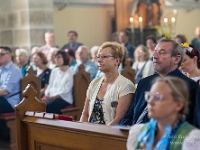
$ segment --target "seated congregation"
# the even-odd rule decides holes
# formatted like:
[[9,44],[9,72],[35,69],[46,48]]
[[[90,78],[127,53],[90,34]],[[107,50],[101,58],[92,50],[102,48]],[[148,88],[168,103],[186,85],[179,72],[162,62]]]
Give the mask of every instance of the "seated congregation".
[[[161,39],[155,46],[153,55],[151,59],[148,49],[140,44],[135,51],[135,61],[133,64],[134,71],[130,66],[130,62],[122,63],[127,52],[122,45],[116,42],[106,42],[101,45],[97,51],[96,58],[99,70],[101,74],[98,78],[94,78],[97,71],[97,65],[93,67],[89,64],[93,63],[89,58],[89,53],[86,46],[80,46],[75,53],[77,63],[74,67],[70,68],[70,55],[66,49],[56,51],[54,58],[56,66],[53,70],[48,69],[45,55],[41,52],[37,52],[32,55],[33,63],[36,67],[35,74],[40,80],[40,89],[35,90],[40,93],[40,97],[35,99],[34,92],[30,93],[30,89],[34,91],[34,87],[28,86],[25,93],[23,101],[16,108],[17,145],[21,150],[30,149],[36,145],[45,149],[52,149],[49,147],[64,149],[93,149],[89,146],[95,145],[100,138],[106,138],[102,141],[111,143],[112,148],[106,144],[94,149],[126,149],[126,140],[128,149],[187,149],[190,140],[198,141],[200,140],[194,137],[200,136],[200,131],[196,128],[200,128],[200,122],[198,119],[200,116],[198,109],[199,108],[200,90],[198,83],[199,74],[195,76],[191,69],[192,68],[198,72],[199,54],[192,45],[181,45],[173,40],[165,39]],[[0,47],[1,59],[1,92],[5,95],[0,95],[2,100],[0,107],[0,113],[14,112],[14,106],[20,102],[20,81],[22,78],[22,74],[18,68],[14,65],[11,59],[11,50],[4,47]],[[76,119],[81,121],[68,123],[63,121],[51,120],[25,116],[25,111],[39,111],[60,114],[67,111],[66,107],[76,107],[75,95],[81,95],[81,106],[77,108],[78,114]],[[123,127],[127,125],[132,126],[128,138],[128,133],[112,127],[119,123]],[[42,106],[23,108],[23,104],[28,103],[27,99],[33,100]],[[50,135],[38,137],[37,133],[33,133],[37,127],[41,133],[55,133],[55,137]],[[75,140],[75,136],[80,140],[84,140],[87,144],[68,144]],[[78,70],[83,70],[79,77],[85,81],[79,80],[79,84],[75,79]],[[64,144],[63,140],[59,141],[57,138],[59,134],[68,141]],[[18,77],[14,84],[11,77],[18,75]],[[10,103],[9,99],[18,98],[15,102]],[[26,127],[30,128],[31,133],[22,129]],[[8,72],[8,67],[12,67],[13,72]],[[186,65],[186,61],[191,64],[190,68]],[[10,109],[4,111],[3,105]],[[25,140],[22,135],[30,137]],[[51,145],[53,138],[55,139],[54,145]],[[182,135],[183,139],[175,138]],[[79,89],[75,90],[75,83]],[[107,126],[94,125],[96,124],[102,124]],[[149,69],[146,73],[145,67]],[[65,114],[71,116],[70,112]],[[184,144],[173,144],[177,142]],[[30,126],[33,122],[35,126]],[[121,71],[118,69],[123,66]],[[87,142],[93,139],[91,143]],[[193,142],[192,146],[196,148]],[[83,90],[80,89],[84,86]],[[98,137],[92,136],[93,134]]]
[[[76,118],[80,118],[80,115],[83,108],[84,102],[84,100],[86,96],[86,90],[89,84],[90,80],[89,73],[85,72],[84,67],[84,65],[80,65],[79,68],[80,71],[75,74],[74,77],[74,83],[76,83],[74,86],[74,88],[76,84],[76,89],[77,89],[77,86],[79,90],[75,90],[74,89],[74,93],[77,93],[73,96],[75,96],[75,103],[76,107],[78,103],[77,101],[77,98],[83,98],[80,100],[81,105],[79,105],[79,108],[75,110],[77,111],[78,109],[78,117]],[[30,75],[29,82],[24,82],[27,83],[26,85],[29,83],[31,83],[37,90],[37,98],[42,100],[41,97],[40,83],[39,84],[34,82],[33,80],[33,76],[39,80],[39,77],[34,76],[33,74],[33,70],[32,72],[29,70],[24,78],[21,79],[28,78]],[[36,64],[36,66],[40,66],[44,65],[45,63],[44,64],[41,58],[43,58],[41,53],[39,52],[38,52],[33,55],[34,61],[34,62],[38,62]],[[68,109],[69,113],[67,113],[66,114],[66,110],[58,110],[64,112],[65,112],[65,114],[70,115],[70,112],[73,111],[73,108],[70,108]],[[65,55],[64,57],[65,59],[66,54],[64,51],[58,51],[58,55],[60,53]],[[59,63],[62,64],[62,58]],[[6,120],[5,116],[4,118],[0,118]],[[71,78],[72,81],[70,82],[73,82],[73,78]],[[124,74],[126,75],[126,73],[124,70]],[[57,69],[58,67],[53,70],[53,71]],[[83,83],[81,87],[80,84],[82,83]],[[44,67],[44,71],[45,69],[47,67]],[[48,107],[48,102],[47,104],[47,109]],[[60,57],[61,59],[61,55],[59,55]],[[117,64],[116,62],[116,66],[118,66]],[[56,65],[59,66],[59,65],[60,64]],[[42,80],[41,83],[42,85]],[[43,67],[39,67],[41,68]],[[60,77],[59,79],[61,79]],[[54,81],[53,79],[52,81]],[[130,80],[129,82],[131,82]],[[43,85],[45,85],[44,83]],[[48,89],[48,87],[46,88]],[[38,95],[39,93],[39,97]],[[40,64],[42,65],[39,65]],[[129,67],[130,69],[130,66]]]

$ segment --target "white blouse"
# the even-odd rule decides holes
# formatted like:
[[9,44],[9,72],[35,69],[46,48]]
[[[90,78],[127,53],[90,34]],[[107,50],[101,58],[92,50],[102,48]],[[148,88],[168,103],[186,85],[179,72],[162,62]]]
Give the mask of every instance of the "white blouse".
[[69,68],[64,72],[60,72],[60,69],[58,68],[54,68],[51,72],[49,83],[49,84],[45,92],[45,95],[50,94],[50,97],[57,95],[60,95],[62,99],[71,104],[73,103],[73,94],[72,96],[74,82],[73,81],[74,71]]

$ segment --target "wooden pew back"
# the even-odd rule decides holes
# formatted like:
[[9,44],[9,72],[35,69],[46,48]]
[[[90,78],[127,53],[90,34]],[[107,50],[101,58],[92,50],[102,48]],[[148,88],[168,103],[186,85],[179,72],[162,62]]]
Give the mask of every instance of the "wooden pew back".
[[[40,94],[41,86],[41,79],[35,75],[32,67],[30,65],[29,68],[27,70],[27,75],[22,78],[20,83],[21,85],[20,84],[21,93],[22,93],[24,91],[28,84],[31,84],[34,88],[35,90],[36,88],[37,94],[36,96],[38,96],[36,97],[40,99],[41,97],[41,92]],[[23,94],[21,94],[21,98],[23,98],[22,95]]]
[[125,63],[125,67],[123,69],[121,73],[122,75],[130,80],[135,84],[135,71],[130,65],[130,61],[126,61]]
[[85,68],[83,64],[82,63],[79,67],[79,71],[74,75],[74,84],[73,91],[74,103],[75,107],[71,108],[67,108],[62,110],[62,113],[65,115],[72,115],[75,120],[79,120],[84,106],[86,96],[86,92],[88,87],[90,83],[90,74],[87,72],[86,72],[84,68]]
[[90,83],[90,73],[86,72],[84,68],[85,68],[84,65],[80,65],[79,67],[79,71],[74,75],[74,86],[73,90],[75,106],[80,108],[80,111],[78,117],[79,119],[82,112],[84,106],[86,95],[87,90]]
[[15,108],[16,114],[16,122],[17,140],[18,150],[64,150],[69,149],[80,150],[126,150],[126,143],[128,135],[128,131],[122,131],[117,128],[102,125],[86,124],[88,123],[71,122],[59,120],[55,120],[40,118],[35,117],[25,116],[25,111],[45,111],[45,104],[37,99],[35,96],[36,94],[33,88],[29,85],[24,93],[24,98],[20,104]]
[[[25,89],[23,93],[23,97],[24,97],[22,101],[16,106],[15,111],[15,115],[17,138],[17,142],[18,150],[27,149],[27,145],[25,145],[29,143],[25,143],[22,141],[26,141],[27,136],[27,132],[25,128],[25,126],[21,121],[23,118],[26,110],[33,111],[39,111],[43,112],[46,111],[46,104],[38,99],[37,96],[37,91],[29,84],[26,89]],[[21,134],[18,134],[19,133]]]

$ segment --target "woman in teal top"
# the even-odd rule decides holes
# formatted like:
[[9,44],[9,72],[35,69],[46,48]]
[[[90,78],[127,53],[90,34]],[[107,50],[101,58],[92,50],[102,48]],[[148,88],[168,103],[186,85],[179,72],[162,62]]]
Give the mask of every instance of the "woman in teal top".
[[69,55],[69,60],[70,58],[69,63],[69,67],[74,71],[75,71],[75,67],[77,63],[76,59],[75,58],[75,51],[71,49],[65,49],[65,53],[66,51]]
[[[184,140],[189,134],[193,130],[195,130],[195,127],[185,121],[185,116],[188,111],[188,99],[189,95],[187,86],[184,81],[176,77],[165,77],[161,78],[157,78],[155,82],[152,86],[150,91],[145,92],[145,100],[147,101],[148,117],[151,118],[149,122],[143,125],[134,125],[130,130],[128,139],[127,144],[127,150],[133,149],[160,150],[181,150]],[[200,147],[200,142],[199,145]]]

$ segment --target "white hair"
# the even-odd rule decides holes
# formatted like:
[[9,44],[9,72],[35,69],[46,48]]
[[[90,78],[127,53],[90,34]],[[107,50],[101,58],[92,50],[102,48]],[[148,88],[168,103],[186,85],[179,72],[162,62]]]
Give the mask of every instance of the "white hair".
[[80,46],[79,46],[77,50],[80,49],[85,49],[89,55],[90,53],[90,52],[87,46],[86,45],[82,45]]
[[91,54],[93,52],[97,52],[99,50],[100,46],[93,46],[90,50]]
[[55,47],[51,47],[53,48],[50,48],[50,52],[55,52],[55,54],[58,50],[59,52],[59,49]]
[[15,53],[16,55],[20,53],[21,53],[28,58],[29,58],[29,54],[27,50],[20,48],[21,49],[16,49]]

